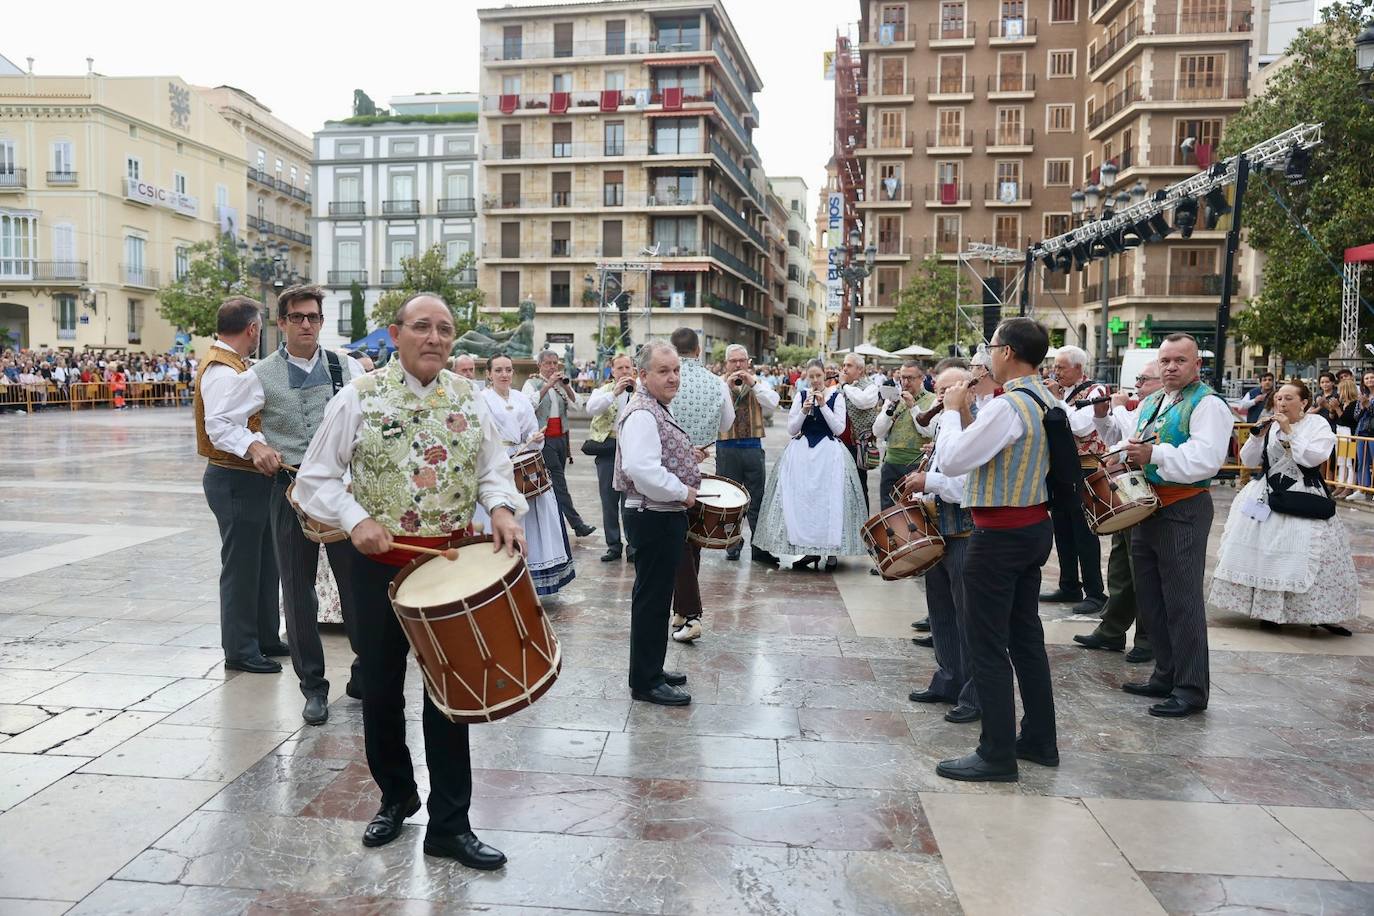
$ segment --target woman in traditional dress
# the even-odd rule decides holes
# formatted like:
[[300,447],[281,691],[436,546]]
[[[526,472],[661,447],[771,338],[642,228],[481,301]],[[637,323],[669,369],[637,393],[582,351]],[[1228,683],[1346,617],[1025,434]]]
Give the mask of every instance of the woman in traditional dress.
[[817,567],[823,555],[827,571],[835,569],[838,555],[861,555],[866,552],[860,539],[860,528],[866,520],[863,496],[853,459],[838,438],[846,428],[846,405],[836,377],[828,385],[823,362],[813,359],[806,367],[807,392],[794,395],[788,418],[788,432],[793,438],[777,462],[768,480],[754,537],[755,546],[775,554],[801,555],[792,568]]
[[[1351,635],[1339,622],[1355,618],[1359,612],[1358,584],[1346,530],[1339,516],[1321,520],[1270,511],[1268,504],[1269,486],[1263,473],[1254,476],[1236,497],[1227,520],[1209,597],[1212,605],[1247,615],[1274,629],[1283,624],[1315,624],[1340,635]],[[1279,387],[1274,395],[1275,412],[1272,421],[1255,430],[1241,450],[1241,464],[1258,467],[1267,448],[1270,474],[1296,480],[1289,492],[1326,495],[1319,479],[1311,474],[1326,462],[1336,442],[1327,418],[1308,411],[1313,397],[1304,383],[1294,380]]]
[[[576,576],[565,527],[553,490],[549,489],[529,500],[529,512],[522,518],[528,549],[526,561],[539,596],[555,594]],[[512,390],[513,362],[508,356],[498,354],[487,359],[488,384],[477,396],[477,400],[495,426],[510,455],[538,451],[544,443],[531,401],[520,392]],[[473,524],[490,527],[489,518],[479,504],[474,513]]]

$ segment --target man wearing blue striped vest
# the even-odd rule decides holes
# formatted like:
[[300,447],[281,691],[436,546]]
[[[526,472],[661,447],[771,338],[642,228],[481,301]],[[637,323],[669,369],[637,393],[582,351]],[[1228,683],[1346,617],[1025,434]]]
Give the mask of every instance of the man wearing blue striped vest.
[[[982,708],[982,731],[978,749],[965,757],[943,761],[936,767],[939,775],[956,780],[1009,782],[1018,780],[1018,758],[1051,767],[1058,764],[1053,692],[1038,607],[1041,568],[1050,554],[1053,537],[1047,506],[1049,451],[1043,413],[1055,401],[1036,371],[1049,346],[1046,327],[1028,317],[1003,320],[989,343],[993,374],[1005,392],[982,407],[975,422],[971,413],[973,396],[967,383],[955,384],[946,391],[936,447],[945,475],[968,474],[962,505],[972,512],[974,527],[968,546],[963,580],[967,605],[968,639],[973,679]],[[1018,738],[1012,682],[1013,668],[1025,710]]]
[[1129,463],[1144,470],[1160,499],[1161,509],[1132,530],[1131,551],[1139,614],[1148,622],[1157,664],[1148,682],[1122,684],[1125,692],[1162,700],[1148,709],[1152,717],[1183,718],[1208,707],[1209,661],[1203,586],[1213,508],[1208,486],[1226,459],[1234,418],[1228,404],[1200,380],[1201,358],[1196,340],[1188,334],[1169,335],[1160,346],[1158,358],[1163,388],[1147,397],[1139,408],[1137,433],[1124,450]]

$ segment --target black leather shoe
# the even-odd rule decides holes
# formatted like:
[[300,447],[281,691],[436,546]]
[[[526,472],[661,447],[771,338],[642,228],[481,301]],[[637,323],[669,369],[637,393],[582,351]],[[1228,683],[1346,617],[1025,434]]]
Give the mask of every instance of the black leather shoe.
[[808,567],[819,569],[819,564],[822,558],[817,555],[806,555],[793,562],[790,568],[797,570],[804,569]]
[[955,701],[943,695],[928,689],[912,691],[909,695],[909,700],[920,703],[944,703],[953,705]]
[[585,537],[589,536],[597,530],[595,526],[587,525],[585,523],[579,526],[574,526],[574,532],[577,537]]
[[1157,686],[1148,682],[1128,682],[1122,684],[1122,690],[1133,695],[1156,698],[1166,698],[1171,696],[1171,689]]
[[480,841],[470,830],[461,834],[448,836],[442,835],[426,834],[423,847],[425,855],[453,859],[468,867],[481,870],[493,870],[501,868],[508,860],[502,852]]
[[281,664],[264,656],[256,656],[258,657],[241,660],[226,660],[224,664],[225,669],[254,673],[279,673],[282,669]]
[[1052,592],[1039,594],[1039,600],[1043,602],[1058,603],[1075,603],[1083,600],[1083,593],[1079,590],[1068,590],[1060,588]]
[[1074,614],[1085,615],[1100,615],[1105,605],[1106,601],[1106,597],[1098,597],[1088,596],[1083,600],[1075,604],[1072,609]]
[[1150,662],[1154,661],[1154,654],[1151,648],[1133,647],[1125,656],[1126,662],[1136,664]]
[[960,781],[983,782],[1014,782],[1018,780],[1018,770],[1014,761],[1007,764],[991,764],[975,752],[964,757],[942,761],[936,767],[937,774],[943,777]]
[[290,651],[289,646],[285,643],[278,643],[276,644],[262,647],[262,654],[267,657],[286,657],[290,655]]
[[751,559],[756,562],[760,562],[774,566],[779,566],[779,559],[769,551],[755,547],[751,547]]
[[307,698],[302,715],[304,720],[307,724],[317,726],[327,721],[329,713],[327,701],[327,697],[320,695],[314,695]]
[[737,547],[727,549],[725,557],[727,561],[739,561],[741,550]]
[[1171,696],[1163,702],[1149,707],[1148,711],[1151,716],[1166,718],[1182,718],[1187,717],[1203,710],[1206,707],[1199,707],[1189,703],[1177,697]]
[[675,687],[680,687],[686,684],[688,679],[686,674],[681,672],[665,671],[663,672],[664,682]]
[[607,549],[605,553],[600,558],[601,562],[612,562],[620,560],[622,556],[622,550],[618,547],[612,547]]
[[1072,637],[1074,642],[1090,649],[1098,649],[1112,651],[1123,651],[1125,647],[1125,640],[1124,636],[1117,640],[1108,639],[1095,633],[1076,634]]
[[347,683],[345,688],[345,692],[347,696],[358,701],[362,699],[362,694],[361,690],[354,680],[350,679]]
[[972,707],[961,705],[957,705],[952,709],[944,714],[945,721],[957,724],[966,724],[979,721],[981,718],[981,711]]
[[912,643],[918,646],[929,648],[933,648],[934,645],[932,636],[924,636],[920,637],[912,637]]
[[677,687],[664,682],[649,690],[631,690],[633,699],[664,706],[685,706],[691,704],[691,695]]
[[929,617],[916,621],[911,624],[912,628],[918,632],[930,632],[931,628]]
[[363,836],[363,845],[370,847],[378,847],[389,843],[398,836],[404,819],[418,812],[421,804],[418,793],[413,792],[409,798],[397,803],[388,804],[384,803],[365,829]]
[[1047,767],[1058,767],[1060,760],[1057,748],[1051,748],[1047,750],[1033,748],[1018,741],[1016,745],[1016,758],[1026,760]]
[[635,561],[637,553],[636,549],[632,547],[628,547],[626,553],[626,558],[627,562],[633,563]]

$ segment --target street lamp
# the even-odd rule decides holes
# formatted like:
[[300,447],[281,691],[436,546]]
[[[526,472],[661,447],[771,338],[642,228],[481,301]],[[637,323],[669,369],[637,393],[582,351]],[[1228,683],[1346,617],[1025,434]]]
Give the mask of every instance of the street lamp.
[[[1140,181],[1128,192],[1124,190],[1114,195],[1109,191],[1119,171],[1118,166],[1109,160],[1099,168],[1100,185],[1094,184],[1070,194],[1070,202],[1075,224],[1080,226],[1088,220],[1109,218],[1116,208],[1123,207],[1135,200],[1143,200],[1147,191]],[[1124,251],[1124,241],[1115,245],[1101,243],[1092,253],[1101,255],[1101,320],[1098,350],[1094,375],[1100,381],[1104,381],[1109,368],[1110,332],[1108,325],[1110,264],[1113,249]],[[1081,266],[1086,268],[1086,261]]]
[[1374,22],[1365,27],[1355,40],[1356,66],[1361,78],[1358,84],[1367,101],[1374,101]]
[[262,288],[263,318],[263,332],[259,335],[258,358],[265,356],[266,329],[271,325],[268,299],[271,291],[301,282],[305,279],[295,272],[288,260],[290,246],[285,243],[264,243],[260,241],[250,246],[241,239],[237,244],[242,268],[246,274],[258,280]]
[[862,233],[856,228],[849,233],[847,246],[843,251],[843,264],[839,272],[845,283],[853,289],[853,310],[851,314],[851,332],[850,347],[855,347],[858,318],[857,311],[859,303],[860,285],[864,279],[871,275],[875,265],[877,250],[875,245],[871,244],[862,249],[863,259],[862,264],[854,263],[862,245]]

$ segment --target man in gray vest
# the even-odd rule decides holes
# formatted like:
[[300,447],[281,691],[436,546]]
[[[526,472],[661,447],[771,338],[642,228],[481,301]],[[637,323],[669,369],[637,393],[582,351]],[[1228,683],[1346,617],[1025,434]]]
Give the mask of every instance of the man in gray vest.
[[582,407],[582,401],[567,380],[559,354],[547,348],[537,355],[538,374],[527,380],[522,390],[534,406],[537,420],[544,435],[542,454],[563,517],[578,537],[587,537],[595,531],[595,527],[586,523],[573,503],[566,480],[566,466],[569,462],[569,424],[571,411]]
[[861,485],[866,513],[868,509],[868,470],[864,454],[871,443],[873,426],[880,409],[879,387],[865,371],[864,357],[854,353],[845,355],[841,369],[841,378],[847,413],[847,425],[841,440],[853,457]]
[[[323,291],[317,286],[292,286],[282,292],[277,303],[277,322],[284,339],[281,348],[234,379],[235,388],[230,402],[245,416],[261,412],[261,431],[268,444],[280,453],[282,464],[298,467],[333,395],[353,378],[365,374],[357,362],[319,347],[318,339],[323,320]],[[317,620],[318,608],[315,586],[320,546],[306,539],[286,492],[294,479],[283,466],[273,479],[268,516],[281,580],[291,659],[306,701],[302,717],[310,725],[320,725],[328,719],[328,683]],[[352,644],[355,620],[351,582],[351,559],[354,551],[346,539],[324,546],[339,590],[342,614]],[[360,677],[349,682],[349,695],[359,696]]]

